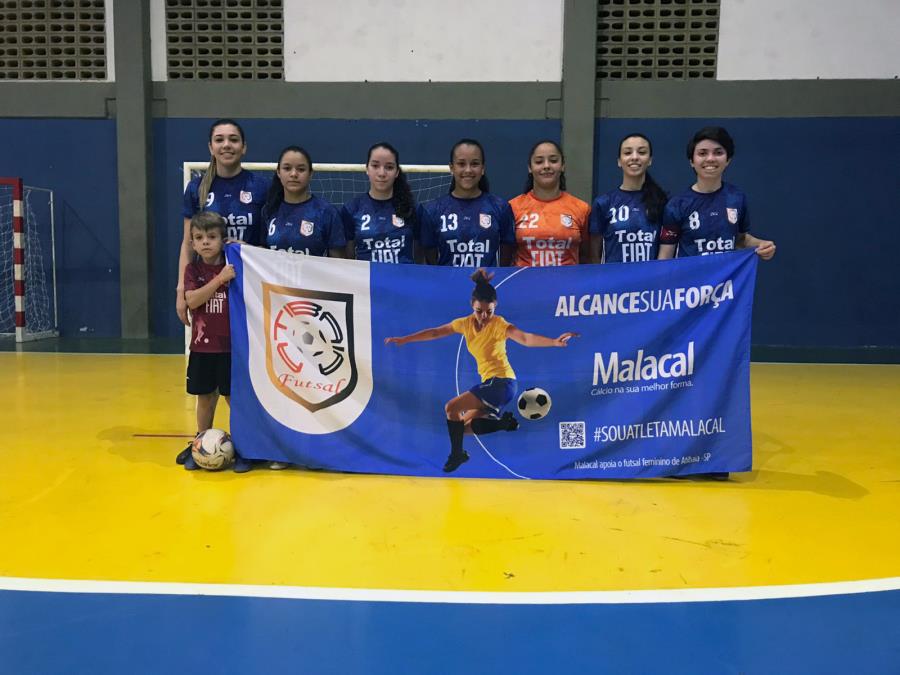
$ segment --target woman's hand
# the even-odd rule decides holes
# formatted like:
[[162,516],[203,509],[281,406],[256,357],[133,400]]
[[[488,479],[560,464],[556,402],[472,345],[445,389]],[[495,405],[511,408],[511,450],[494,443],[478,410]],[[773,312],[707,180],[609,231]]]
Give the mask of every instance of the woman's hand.
[[567,347],[570,339],[574,337],[579,337],[579,333],[569,332],[565,332],[554,340],[555,346],[562,347]]
[[407,342],[405,338],[401,337],[387,337],[384,341],[385,345],[393,344],[397,344],[399,346],[405,345]]
[[220,281],[220,285],[228,285],[228,283],[236,277],[236,273],[232,264],[226,264],[223,268],[218,275]]
[[775,255],[776,247],[773,241],[763,240],[756,249],[756,253],[762,260],[770,260]]

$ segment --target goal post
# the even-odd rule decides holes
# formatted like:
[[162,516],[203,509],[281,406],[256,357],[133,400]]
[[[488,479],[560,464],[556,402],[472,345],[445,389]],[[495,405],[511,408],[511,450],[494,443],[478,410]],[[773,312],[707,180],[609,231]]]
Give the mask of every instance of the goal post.
[[0,177],[0,336],[13,337],[18,342],[58,336],[56,279],[54,194],[52,190],[26,185],[20,177]]

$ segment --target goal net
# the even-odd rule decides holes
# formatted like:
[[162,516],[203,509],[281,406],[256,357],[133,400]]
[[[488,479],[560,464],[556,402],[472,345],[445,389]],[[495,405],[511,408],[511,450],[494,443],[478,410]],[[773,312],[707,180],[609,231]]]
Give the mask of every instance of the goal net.
[[55,259],[54,203],[52,190],[24,185],[20,178],[0,178],[0,337],[13,337],[20,342],[58,335]]

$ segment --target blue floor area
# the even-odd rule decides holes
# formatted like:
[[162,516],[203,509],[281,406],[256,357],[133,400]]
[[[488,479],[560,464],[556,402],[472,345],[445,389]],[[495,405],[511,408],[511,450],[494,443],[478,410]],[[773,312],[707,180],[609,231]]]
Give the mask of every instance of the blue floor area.
[[524,673],[900,673],[900,591],[768,600],[634,604],[549,605],[502,605],[276,599],[163,595],[90,594],[4,591],[0,593],[0,673],[38,675],[62,673],[294,673],[341,674]]

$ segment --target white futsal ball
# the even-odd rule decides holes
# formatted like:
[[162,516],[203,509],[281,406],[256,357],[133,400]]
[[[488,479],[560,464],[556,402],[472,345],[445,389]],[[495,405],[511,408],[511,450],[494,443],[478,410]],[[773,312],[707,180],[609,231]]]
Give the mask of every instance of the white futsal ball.
[[520,415],[527,420],[537,420],[546,416],[550,410],[552,402],[549,394],[541,388],[534,387],[524,390],[518,399],[517,406]]
[[202,468],[213,471],[220,470],[230,466],[234,459],[235,454],[233,444],[229,434],[219,429],[209,429],[197,435],[192,444],[192,455],[197,465]]

